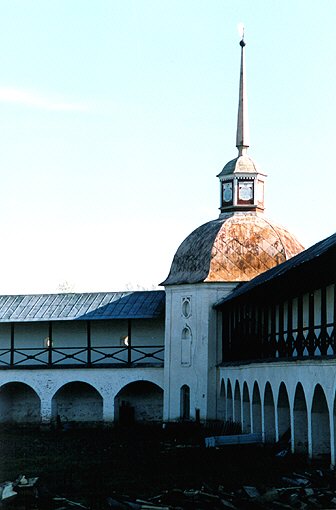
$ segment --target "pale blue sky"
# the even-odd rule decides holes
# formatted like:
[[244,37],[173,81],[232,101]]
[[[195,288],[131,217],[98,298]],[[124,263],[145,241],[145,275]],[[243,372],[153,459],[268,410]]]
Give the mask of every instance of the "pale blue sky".
[[336,108],[335,99],[336,66],[334,33],[336,1],[264,0],[233,1],[197,0],[94,0],[0,0],[0,211],[2,238],[0,273],[0,293],[54,292],[63,281],[69,281],[77,291],[119,290],[131,286],[155,286],[166,277],[175,249],[192,229],[218,216],[219,188],[216,176],[227,161],[236,156],[235,137],[238,92],[239,52],[237,24],[244,21],[246,29],[247,77],[251,139],[250,155],[256,159],[268,176],[265,200],[267,216],[289,228],[307,247],[335,231],[336,203],[334,190],[336,186],[334,149]]

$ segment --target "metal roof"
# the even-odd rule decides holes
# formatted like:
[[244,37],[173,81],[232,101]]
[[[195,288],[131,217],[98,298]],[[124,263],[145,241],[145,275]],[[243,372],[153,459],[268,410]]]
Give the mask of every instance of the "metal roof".
[[201,226],[191,233],[182,243],[176,251],[171,267],[169,275],[162,285],[173,285],[178,284],[220,281],[227,282],[235,282],[248,281],[265,271],[292,257],[303,250],[303,246],[284,228],[270,221],[262,214],[257,214],[253,212],[237,212],[228,214],[223,218],[213,220]]
[[[292,273],[296,273],[298,269],[303,269],[305,265],[312,264],[318,264],[323,256],[329,255],[336,250],[336,233],[321,241],[290,259],[263,273],[251,280],[238,286],[232,293],[214,306],[218,307],[227,302],[254,291],[260,290],[265,286],[290,277]],[[327,271],[330,276],[335,277],[336,273],[335,265],[330,265],[326,268],[323,268],[325,273]],[[308,279],[312,277],[312,275],[305,275]]]
[[0,322],[26,322],[70,320],[127,319],[150,319],[164,316],[165,296],[165,291],[128,291],[130,292],[72,293],[28,295],[0,295]]

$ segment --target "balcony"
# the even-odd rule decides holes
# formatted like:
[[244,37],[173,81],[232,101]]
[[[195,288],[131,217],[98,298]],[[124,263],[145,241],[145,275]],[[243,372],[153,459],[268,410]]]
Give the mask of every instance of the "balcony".
[[148,345],[122,346],[93,346],[55,347],[51,346],[43,348],[31,347],[0,348],[0,369],[15,369],[20,368],[24,369],[73,368],[98,368],[163,367],[164,361],[164,345]]

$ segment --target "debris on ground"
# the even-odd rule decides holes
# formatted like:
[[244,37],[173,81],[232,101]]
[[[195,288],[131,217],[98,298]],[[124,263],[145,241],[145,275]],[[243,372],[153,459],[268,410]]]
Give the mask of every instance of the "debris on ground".
[[278,445],[240,445],[205,448],[204,438],[222,434],[235,435],[240,431],[233,423],[225,430],[216,423],[205,430],[183,424],[181,428],[176,425],[164,428],[114,428],[110,430],[101,429],[98,434],[93,434],[91,429],[79,429],[67,431],[14,430],[0,429],[0,454],[0,510],[217,510],[324,509],[336,509],[336,473],[329,469],[330,460],[328,456],[313,460],[308,464],[305,456],[291,455],[287,437]]
[[0,484],[0,508],[11,510],[93,510],[97,508],[105,510],[238,510],[298,509],[303,510],[336,508],[336,479],[331,471],[327,470],[314,469],[301,473],[294,472],[282,477],[282,485],[278,487],[262,487],[244,485],[234,490],[228,490],[222,485],[214,488],[204,485],[197,489],[170,489],[148,499],[134,498],[113,492],[102,500],[97,496],[96,504],[86,504],[63,497],[51,494],[47,488],[40,484],[38,477],[27,477],[23,475],[18,476],[14,482],[7,481]]

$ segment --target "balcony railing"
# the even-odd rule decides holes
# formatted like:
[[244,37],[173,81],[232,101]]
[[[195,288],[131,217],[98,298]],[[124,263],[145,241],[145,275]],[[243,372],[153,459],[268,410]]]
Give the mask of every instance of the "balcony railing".
[[309,327],[291,328],[290,330],[276,331],[264,335],[260,332],[249,333],[240,328],[231,333],[230,342],[223,338],[223,361],[241,361],[257,359],[284,359],[313,358],[325,356],[336,356],[336,340],[335,335],[336,327],[334,322],[323,325],[319,324]]
[[64,368],[103,368],[110,367],[117,368],[126,367],[153,366],[158,367],[163,366],[164,358],[164,345],[137,345],[135,346],[110,346],[72,347],[50,347],[40,348],[30,347],[0,349],[0,369],[17,368],[55,368],[59,367]]

